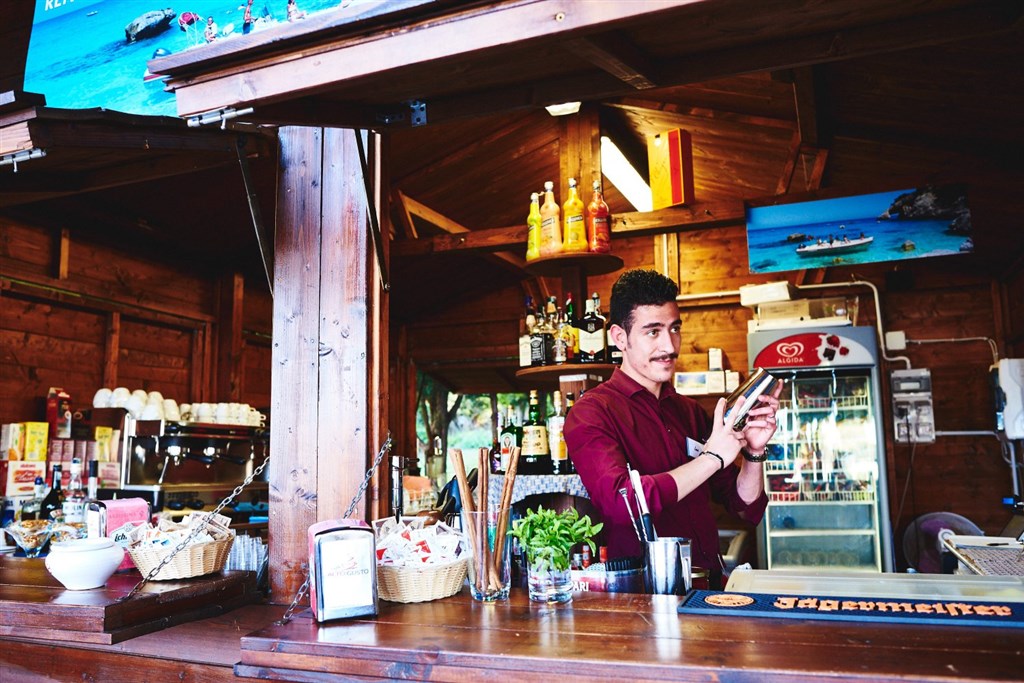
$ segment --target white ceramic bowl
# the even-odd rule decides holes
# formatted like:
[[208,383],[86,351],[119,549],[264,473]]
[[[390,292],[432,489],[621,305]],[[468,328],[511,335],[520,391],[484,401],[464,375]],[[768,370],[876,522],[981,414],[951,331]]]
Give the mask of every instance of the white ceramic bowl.
[[84,538],[52,544],[49,552],[44,561],[48,571],[69,590],[84,590],[103,587],[122,561],[125,551],[110,538]]
[[105,408],[110,407],[110,403],[112,396],[112,390],[108,388],[101,388],[95,392],[93,399],[93,408]]

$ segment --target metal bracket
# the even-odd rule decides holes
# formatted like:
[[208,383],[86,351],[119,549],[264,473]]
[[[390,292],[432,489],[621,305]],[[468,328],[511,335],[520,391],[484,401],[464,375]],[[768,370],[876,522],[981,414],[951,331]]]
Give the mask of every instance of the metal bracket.
[[410,122],[413,127],[425,125],[427,124],[426,102],[418,100],[414,100],[409,102],[408,102],[411,112]]
[[0,156],[0,166],[7,165],[12,165],[14,174],[18,172],[18,164],[33,159],[45,157],[47,153],[44,149],[38,148],[31,149]]
[[[253,226],[269,291],[273,299],[273,281],[267,255],[268,247],[264,243],[265,230],[259,205],[252,180],[248,160],[245,153],[246,140],[245,136],[239,136],[236,142],[236,152],[240,167]],[[271,250],[273,245],[269,245]]]
[[189,117],[187,122],[189,127],[199,127],[212,124],[220,123],[222,130],[226,128],[227,121],[235,118],[253,113],[254,109],[250,107],[239,109],[229,107],[204,113],[193,117]]

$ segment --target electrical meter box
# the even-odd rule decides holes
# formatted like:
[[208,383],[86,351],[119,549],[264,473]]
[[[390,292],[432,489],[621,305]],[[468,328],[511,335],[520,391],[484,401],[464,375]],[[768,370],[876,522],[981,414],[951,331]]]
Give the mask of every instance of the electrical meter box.
[[935,428],[930,370],[924,369],[893,370],[891,377],[893,400],[893,412],[895,440],[904,443],[930,443],[935,441]]

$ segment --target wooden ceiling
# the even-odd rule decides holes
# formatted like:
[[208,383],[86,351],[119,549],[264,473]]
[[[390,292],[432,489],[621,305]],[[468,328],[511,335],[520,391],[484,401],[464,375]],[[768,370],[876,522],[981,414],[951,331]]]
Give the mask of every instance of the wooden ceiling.
[[[530,192],[559,175],[559,122],[540,106],[576,98],[598,111],[602,129],[644,170],[646,135],[682,127],[693,135],[695,181],[700,201],[751,200],[776,194],[779,172],[798,145],[829,147],[853,140],[908,151],[907,178],[921,181],[919,150],[940,150],[952,154],[925,180],[957,178],[957,158],[1014,172],[1024,151],[1024,129],[1018,121],[1024,90],[1021,3],[1014,0],[834,0],[825,4],[811,0],[699,0],[688,2],[433,2],[406,0],[358,5],[155,61],[177,89],[180,113],[187,115],[224,107],[255,107],[245,123],[334,125],[384,130],[392,198],[403,196],[442,219],[413,221],[420,237],[441,233],[440,222],[474,231],[522,225]],[[257,282],[264,277],[234,146],[240,127],[187,129],[181,121],[137,121],[105,114],[91,124],[126,131],[138,126],[167,133],[167,145],[147,150],[99,138],[90,150],[67,143],[69,121],[55,122],[40,113],[40,125],[64,142],[44,159],[23,165],[16,177],[0,167],[0,211],[43,222],[74,222],[77,229],[190,265],[240,269]],[[451,253],[428,256],[396,256],[392,263],[392,314],[397,321],[418,321],[451,305],[518,282],[527,275],[491,253]],[[19,91],[31,15],[20,5],[0,31],[0,92]],[[260,142],[250,156],[263,217],[272,225],[276,170],[273,149]],[[829,165],[823,182],[847,188],[872,160],[865,158]],[[1021,256],[1020,241],[989,253],[999,267]],[[606,195],[615,214],[634,210],[606,179]],[[425,102],[427,125],[412,127],[410,101]],[[397,239],[407,238],[396,212],[391,213]],[[173,142],[176,136],[195,141],[187,149]],[[262,140],[265,129],[248,126],[251,135]],[[807,173],[797,169],[795,188]]]

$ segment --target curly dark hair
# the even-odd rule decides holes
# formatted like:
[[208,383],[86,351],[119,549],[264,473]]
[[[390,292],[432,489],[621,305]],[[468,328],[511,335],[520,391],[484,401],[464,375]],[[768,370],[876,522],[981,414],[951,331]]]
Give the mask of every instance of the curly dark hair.
[[678,294],[678,287],[674,281],[654,270],[632,269],[623,273],[612,287],[610,307],[610,323],[619,325],[629,334],[633,321],[633,313],[637,306],[651,305],[656,306],[675,301]]

